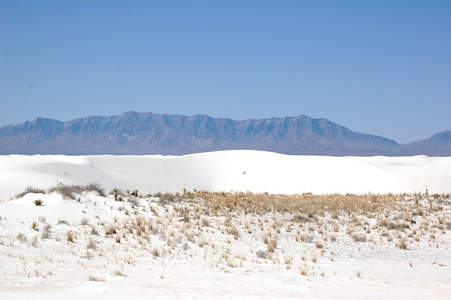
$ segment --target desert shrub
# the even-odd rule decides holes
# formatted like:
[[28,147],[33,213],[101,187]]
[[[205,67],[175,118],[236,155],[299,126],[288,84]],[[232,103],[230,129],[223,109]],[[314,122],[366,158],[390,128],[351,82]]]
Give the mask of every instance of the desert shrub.
[[97,248],[97,246],[95,240],[92,238],[90,238],[87,246],[88,249],[96,250]]
[[36,205],[34,206],[42,206],[44,202],[44,201],[40,199],[37,199],[32,202]]
[[168,204],[174,201],[174,195],[172,194],[167,193],[160,195],[159,198],[161,204]]
[[31,244],[33,247],[37,247],[38,245],[38,237],[36,236],[34,236],[31,241]]
[[50,224],[47,224],[44,228],[42,233],[41,236],[42,239],[50,239],[51,237],[51,228],[52,228]]
[[61,183],[49,189],[50,193],[54,192],[58,192],[60,194],[64,197],[71,199],[75,199],[74,194],[79,194],[85,191],[96,191],[100,196],[104,196],[106,195],[104,189],[100,187],[100,185],[96,183],[91,183],[87,185],[77,185],[75,184],[71,185],[67,185]]
[[261,250],[261,249],[257,251],[256,254],[258,258],[266,259],[267,255],[267,252],[265,250]]
[[403,239],[399,241],[398,245],[399,249],[401,249],[406,250],[407,248],[407,243],[405,239]]
[[73,244],[74,240],[74,235],[72,231],[67,231],[66,236],[67,234],[67,242],[72,242]]
[[89,225],[89,219],[86,217],[84,217],[81,221],[81,225],[85,226],[83,225]]
[[238,228],[234,226],[228,229],[228,233],[234,236],[235,239],[238,239],[240,235],[240,233],[238,229],[236,229]]
[[106,280],[104,279],[99,277],[93,276],[89,276],[89,281],[92,281],[103,282]]
[[112,226],[108,226],[105,230],[105,235],[112,235],[117,233],[117,230],[115,226],[113,224]]
[[140,204],[140,203],[139,199],[135,198],[130,198],[126,201],[130,202],[133,206],[139,206]]
[[121,276],[125,277],[126,275],[120,271],[118,270],[116,270],[113,275],[116,276]]
[[366,236],[365,235],[353,234],[352,237],[355,243],[356,242],[366,242],[367,240]]
[[33,221],[32,224],[31,228],[36,231],[39,231],[39,225],[37,221]]
[[22,233],[18,233],[17,237],[16,237],[19,241],[24,242],[28,241],[27,240],[27,237]]
[[135,198],[139,197],[139,195],[138,190],[135,190],[130,193],[130,195],[133,197],[137,197]]
[[209,227],[211,226],[210,221],[206,218],[202,218],[202,226],[205,227]]
[[161,255],[161,251],[160,249],[156,247],[156,249],[155,247],[152,251],[153,256],[156,257],[160,257]]
[[95,183],[90,183],[90,184],[83,186],[80,187],[82,191],[95,191],[101,196],[106,196],[105,191],[100,185],[101,184]]
[[33,186],[28,186],[24,191],[16,195],[17,198],[20,198],[24,196],[29,193],[44,194],[46,193],[45,190],[39,188],[31,187]]
[[268,253],[269,252],[273,252],[277,247],[277,242],[278,244],[277,238],[273,238],[267,246]]
[[72,185],[73,186],[69,185],[61,184],[61,183],[49,189],[50,194],[51,193],[56,192],[63,196],[64,197],[72,199],[74,199],[73,193],[77,191],[78,190],[78,186]]
[[298,214],[294,216],[291,221],[297,223],[303,223],[307,221],[309,221],[309,220],[308,216],[307,216],[303,214]]
[[91,226],[91,232],[89,232],[93,235],[97,235],[98,237],[99,234],[96,228],[94,227],[96,226]]
[[290,255],[286,255],[285,257],[284,255],[284,260],[285,264],[289,265],[290,264],[292,263],[293,259],[294,258]]

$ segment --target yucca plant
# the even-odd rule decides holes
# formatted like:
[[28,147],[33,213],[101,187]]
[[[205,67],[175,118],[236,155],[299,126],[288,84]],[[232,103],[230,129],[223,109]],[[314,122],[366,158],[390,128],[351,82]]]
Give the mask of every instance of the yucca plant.
[[37,199],[32,202],[36,205],[34,206],[42,206],[44,202],[44,201],[40,199]]

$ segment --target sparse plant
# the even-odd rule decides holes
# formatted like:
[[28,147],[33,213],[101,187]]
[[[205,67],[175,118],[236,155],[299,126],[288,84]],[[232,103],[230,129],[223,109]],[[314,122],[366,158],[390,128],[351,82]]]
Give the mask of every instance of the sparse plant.
[[161,255],[161,250],[159,248],[155,247],[154,249],[153,247],[152,253],[154,257],[160,257]]
[[398,246],[399,249],[403,249],[403,250],[407,249],[407,243],[405,239],[403,239],[399,241]]
[[91,228],[91,235],[97,235],[98,237],[99,234],[96,228],[94,228],[96,227],[92,225]]
[[44,201],[40,199],[37,199],[32,202],[36,205],[34,206],[42,206],[44,202]]
[[121,276],[125,277],[126,275],[120,271],[118,270],[116,270],[113,275],[116,276]]
[[105,191],[100,185],[100,184],[94,182],[92,183],[87,184],[89,185],[81,186],[79,190],[82,190],[90,192],[94,191],[98,193],[99,196],[106,196]]
[[104,279],[99,277],[93,276],[89,276],[89,281],[103,282],[106,280]]
[[315,247],[318,249],[322,249],[323,248],[323,244],[319,241],[318,240],[315,244]]
[[267,255],[267,252],[264,250],[260,250],[262,249],[258,250],[257,250],[256,254],[258,258],[266,259]]
[[237,227],[233,226],[234,227],[229,228],[228,233],[233,235],[235,239],[238,239],[240,235],[240,233]]
[[112,235],[117,233],[117,231],[116,226],[112,225],[110,226],[108,226],[105,230],[105,235]]
[[367,242],[367,239],[365,235],[357,234],[353,234],[352,237],[355,243],[356,242]]
[[42,233],[41,236],[42,239],[50,239],[51,237],[51,230],[52,226],[49,224],[47,224],[44,228]]
[[267,247],[267,251],[269,252],[273,252],[277,247],[278,242],[277,238],[272,238],[270,242]]
[[71,231],[67,231],[66,235],[67,237],[67,242],[69,242],[73,243],[74,241],[74,233]]
[[140,206],[140,203],[139,199],[135,198],[129,198],[127,201],[131,203],[133,207],[134,206]]
[[32,224],[31,228],[36,231],[39,231],[39,225],[37,221],[33,221]]
[[31,245],[36,248],[38,245],[38,237],[36,236],[34,236],[31,241]]
[[96,241],[91,237],[89,240],[87,247],[88,249],[97,250],[97,248]]
[[24,191],[16,195],[16,198],[20,198],[24,196],[29,193],[40,194],[44,194],[46,193],[45,190],[39,188],[31,187],[33,186],[28,186]]
[[28,241],[27,240],[27,237],[22,233],[18,233],[17,237],[16,237],[19,241],[24,242]]

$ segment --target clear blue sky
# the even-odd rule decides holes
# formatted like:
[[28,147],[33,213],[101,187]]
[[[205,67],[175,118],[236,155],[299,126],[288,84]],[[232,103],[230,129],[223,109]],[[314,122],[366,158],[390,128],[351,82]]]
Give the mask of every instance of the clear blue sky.
[[238,120],[303,115],[325,118],[359,132],[381,135],[401,143],[426,138],[439,131],[451,129],[451,1],[249,1],[36,1],[2,0],[0,4],[0,126],[19,123],[41,116],[65,121],[92,115],[117,115],[129,111],[192,115],[201,114]]

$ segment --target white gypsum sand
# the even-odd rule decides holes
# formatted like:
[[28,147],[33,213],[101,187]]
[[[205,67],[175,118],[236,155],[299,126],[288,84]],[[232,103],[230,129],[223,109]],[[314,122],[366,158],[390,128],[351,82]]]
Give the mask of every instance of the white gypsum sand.
[[408,193],[423,192],[427,189],[432,193],[451,193],[451,157],[428,157],[424,156],[406,157],[338,157],[316,156],[295,156],[259,151],[234,150],[195,154],[182,156],[161,156],[157,155],[147,156],[82,156],[40,155],[30,156],[16,155],[0,156],[0,201],[8,200],[15,194],[22,191],[28,186],[47,188],[58,183],[73,184],[71,183],[85,184],[96,182],[108,190],[115,187],[139,190],[143,193],[170,192],[180,192],[184,189],[191,190],[262,192],[291,194],[298,193],[324,194],[329,193]]
[[[189,298],[201,299],[222,298],[272,298],[357,299],[404,298],[435,299],[446,298],[451,291],[450,267],[451,263],[450,158],[408,157],[340,157],[292,156],[256,151],[225,151],[183,156],[0,156],[0,187],[2,199],[0,206],[0,299],[7,299],[73,299],[81,297],[88,299],[149,298],[162,299]],[[93,181],[100,184],[77,188],[72,185],[87,185]],[[105,188],[106,196],[99,195],[100,187]],[[35,187],[14,198],[29,186]]]

